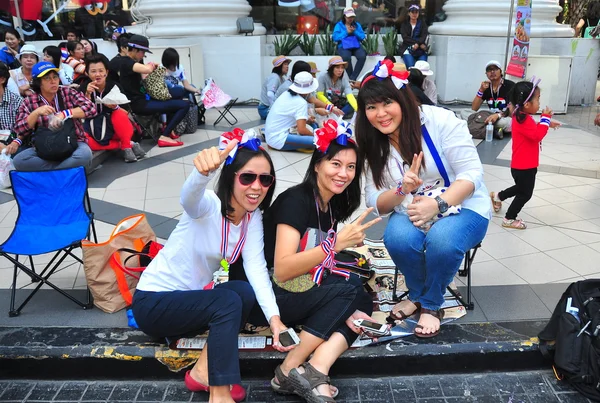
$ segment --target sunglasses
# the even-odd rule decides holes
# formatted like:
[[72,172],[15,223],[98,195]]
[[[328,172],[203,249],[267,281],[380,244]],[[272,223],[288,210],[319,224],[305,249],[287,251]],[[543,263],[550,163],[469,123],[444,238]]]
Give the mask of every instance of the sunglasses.
[[235,173],[238,175],[238,179],[241,185],[246,186],[250,185],[254,183],[258,177],[260,185],[266,188],[270,187],[275,181],[275,177],[271,175],[267,174],[260,174],[260,175],[253,173]]

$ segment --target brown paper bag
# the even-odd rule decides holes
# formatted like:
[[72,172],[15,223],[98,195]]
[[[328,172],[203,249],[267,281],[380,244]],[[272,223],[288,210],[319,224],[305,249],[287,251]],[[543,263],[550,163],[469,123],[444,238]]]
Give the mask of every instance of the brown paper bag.
[[[108,313],[114,313],[130,305],[132,296],[138,281],[138,276],[129,275],[118,269],[113,256],[121,247],[141,251],[144,245],[150,241],[156,241],[156,237],[144,214],[138,214],[126,218],[119,222],[106,242],[97,244],[86,240],[82,241],[84,269],[88,286],[93,296],[95,306]],[[126,253],[122,253],[121,262],[126,259]],[[115,257],[118,262],[119,252]]]

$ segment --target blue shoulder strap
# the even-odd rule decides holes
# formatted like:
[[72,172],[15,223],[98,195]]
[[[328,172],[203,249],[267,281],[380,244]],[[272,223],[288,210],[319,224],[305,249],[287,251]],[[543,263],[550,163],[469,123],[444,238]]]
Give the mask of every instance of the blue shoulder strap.
[[425,125],[422,123],[422,134],[428,148],[435,162],[439,172],[443,178],[445,187],[450,187],[450,181],[446,170],[444,166],[440,156],[431,138]]

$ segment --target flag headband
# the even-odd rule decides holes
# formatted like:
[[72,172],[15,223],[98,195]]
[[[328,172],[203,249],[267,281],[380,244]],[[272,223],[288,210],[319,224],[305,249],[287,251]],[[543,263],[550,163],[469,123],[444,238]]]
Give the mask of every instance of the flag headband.
[[246,132],[239,128],[234,128],[232,132],[226,132],[221,135],[219,141],[219,149],[224,150],[227,146],[228,143],[234,140],[238,140],[238,144],[230,152],[225,162],[225,165],[230,165],[236,157],[237,153],[240,148],[247,148],[257,152],[261,149],[261,142],[256,133],[252,128]]
[[316,130],[314,134],[314,144],[319,152],[326,153],[330,145],[334,141],[343,146],[347,145],[349,141],[353,141],[351,138],[353,133],[351,126],[352,124],[343,120],[337,121],[333,119],[329,119],[323,123],[323,127]]
[[362,88],[370,79],[376,78],[381,81],[390,78],[398,90],[399,89],[403,88],[408,82],[409,71],[404,71],[402,72],[393,70],[394,66],[393,62],[389,60],[384,60],[378,62],[373,71],[371,75],[364,79],[361,85]]

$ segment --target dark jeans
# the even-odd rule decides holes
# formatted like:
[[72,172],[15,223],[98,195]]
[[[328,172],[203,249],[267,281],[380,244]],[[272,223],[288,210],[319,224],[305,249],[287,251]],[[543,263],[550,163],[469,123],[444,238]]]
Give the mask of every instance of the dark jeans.
[[241,383],[238,350],[238,334],[255,302],[255,294],[249,283],[240,281],[230,281],[219,285],[213,290],[154,292],[138,290],[134,294],[132,308],[136,322],[143,332],[156,338],[191,336],[210,330],[208,337],[208,360],[209,384],[213,387]]
[[514,199],[508,209],[505,216],[506,219],[516,219],[518,214],[524,206],[532,197],[535,185],[535,180],[537,172],[537,168],[522,170],[511,168],[511,174],[516,184],[498,193],[498,198],[502,201],[509,198],[514,197]]
[[[321,339],[328,340],[332,333],[339,332],[345,337],[350,347],[358,335],[345,325],[345,320],[358,309],[370,315],[373,309],[373,301],[370,295],[364,290],[361,280],[353,274],[348,281],[341,276],[329,275],[321,281],[321,286],[315,286],[307,291],[299,293],[289,292],[273,284],[275,294],[282,322],[287,326],[302,325],[302,329]],[[249,322],[255,325],[262,326],[267,325],[264,315],[257,304],[250,315]]]
[[164,114],[168,114],[168,120],[163,134],[168,137],[175,128],[185,117],[190,107],[190,102],[182,99],[173,99],[165,101],[159,101],[152,99],[143,103],[132,104],[132,109],[135,114],[143,115]]
[[[351,81],[357,80],[359,75],[363,69],[367,56],[366,52],[362,46],[358,48],[350,50],[346,49],[338,48],[338,53],[347,64],[346,71]],[[354,56],[357,58],[357,62],[353,69],[352,64],[352,56]]]

